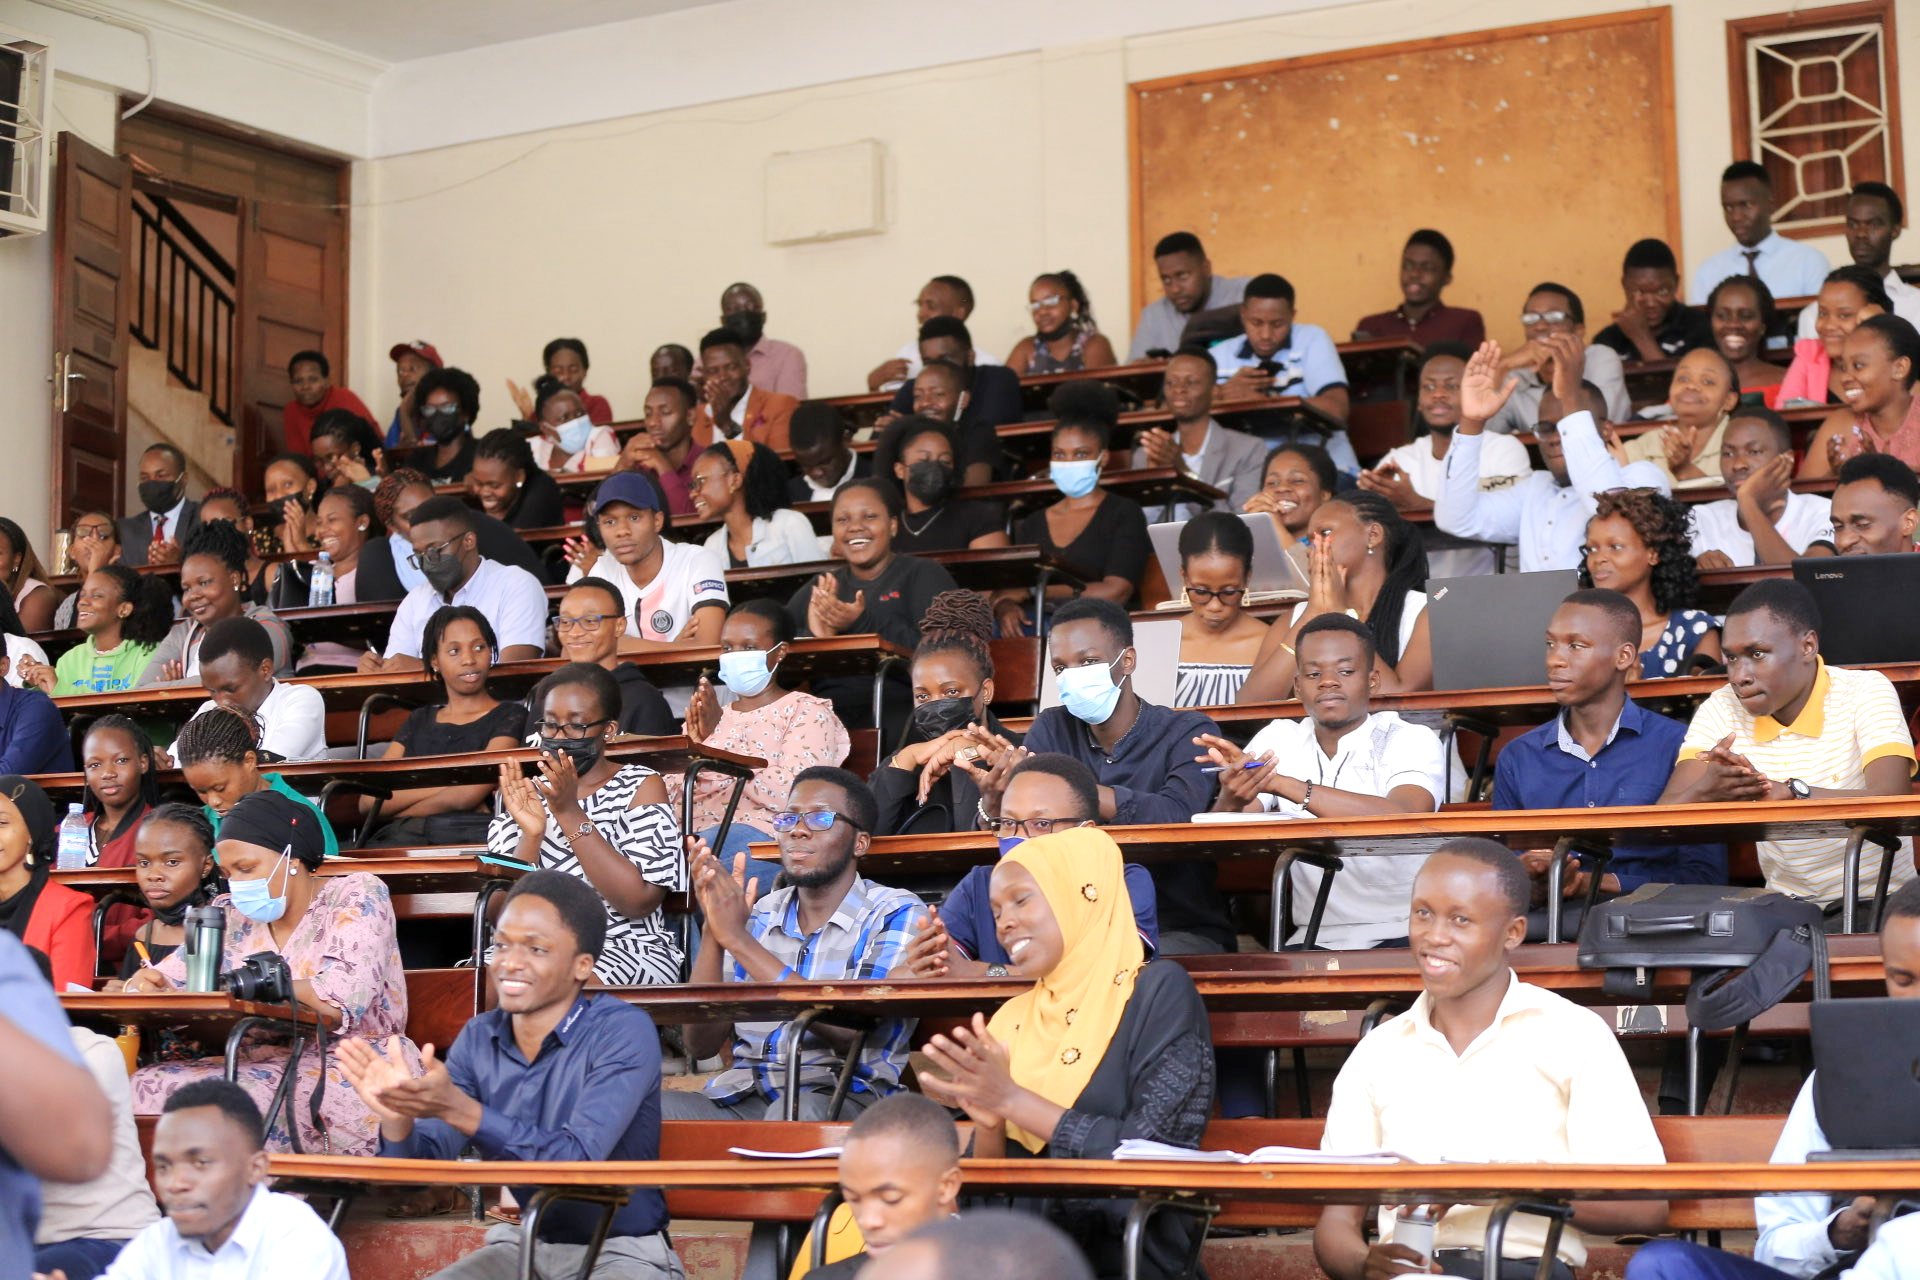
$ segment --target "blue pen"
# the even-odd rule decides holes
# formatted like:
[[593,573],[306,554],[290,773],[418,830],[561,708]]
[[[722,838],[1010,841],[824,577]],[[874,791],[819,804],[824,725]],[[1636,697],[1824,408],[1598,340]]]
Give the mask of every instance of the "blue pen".
[[[1244,770],[1258,769],[1266,765],[1268,761],[1249,759],[1244,761],[1240,768]],[[1215,774],[1225,771],[1225,766],[1203,766],[1201,772],[1209,774]]]

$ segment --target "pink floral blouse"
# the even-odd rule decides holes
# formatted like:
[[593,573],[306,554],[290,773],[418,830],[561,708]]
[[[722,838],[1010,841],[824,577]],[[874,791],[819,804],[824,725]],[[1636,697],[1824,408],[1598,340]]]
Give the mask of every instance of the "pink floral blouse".
[[[771,832],[771,814],[785,807],[794,778],[801,770],[818,765],[842,765],[850,751],[849,735],[826,699],[796,691],[748,713],[727,706],[705,745],[764,759],[768,762],[745,787],[734,821]],[[709,775],[701,778],[695,796],[692,832],[700,832],[719,823],[733,780]],[[684,781],[677,775],[665,779],[675,806],[679,805]]]

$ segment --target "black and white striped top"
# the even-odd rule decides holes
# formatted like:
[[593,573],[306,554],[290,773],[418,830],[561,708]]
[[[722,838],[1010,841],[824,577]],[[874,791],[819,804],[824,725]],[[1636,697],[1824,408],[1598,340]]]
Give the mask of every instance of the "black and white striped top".
[[[604,785],[580,799],[583,811],[612,846],[628,857],[647,882],[673,893],[687,890],[688,879],[678,820],[669,803],[632,804],[636,792],[646,780],[658,775],[644,765],[631,764],[621,767]],[[660,909],[638,918],[625,917],[607,905],[607,942],[595,968],[595,978],[608,986],[670,984],[679,981],[684,956]],[[567,838],[549,812],[539,851],[540,866],[587,878]],[[490,853],[514,858],[522,833],[510,813],[502,812],[494,817],[487,836]]]

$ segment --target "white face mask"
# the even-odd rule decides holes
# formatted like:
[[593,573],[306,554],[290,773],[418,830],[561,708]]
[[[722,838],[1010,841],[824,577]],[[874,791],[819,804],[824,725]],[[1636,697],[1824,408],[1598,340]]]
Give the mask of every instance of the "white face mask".
[[554,429],[558,436],[558,447],[570,454],[576,454],[586,447],[592,432],[593,424],[588,416],[582,415],[558,425]]

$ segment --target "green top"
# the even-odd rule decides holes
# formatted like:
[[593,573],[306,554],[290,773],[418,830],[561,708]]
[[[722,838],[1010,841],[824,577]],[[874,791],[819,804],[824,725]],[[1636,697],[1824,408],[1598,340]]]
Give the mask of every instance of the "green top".
[[148,664],[157,646],[124,640],[112,650],[97,651],[90,638],[83,638],[59,658],[54,665],[56,680],[53,696],[122,691],[131,689]]
[[[338,841],[332,826],[321,812],[313,799],[299,792],[278,773],[267,773],[263,776],[269,788],[312,809],[320,818],[320,827],[325,843],[325,856],[330,859],[340,857]],[[220,825],[220,816],[209,806],[203,806],[203,811],[214,828],[217,838]]]

